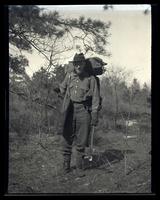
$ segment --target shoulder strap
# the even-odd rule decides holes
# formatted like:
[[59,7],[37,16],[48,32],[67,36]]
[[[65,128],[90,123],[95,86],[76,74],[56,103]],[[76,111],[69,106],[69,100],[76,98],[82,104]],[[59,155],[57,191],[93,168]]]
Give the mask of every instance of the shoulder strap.
[[91,76],[89,76],[89,87],[90,89],[91,81]]
[[97,84],[99,91],[100,89],[100,81],[98,77],[96,75],[95,77]]

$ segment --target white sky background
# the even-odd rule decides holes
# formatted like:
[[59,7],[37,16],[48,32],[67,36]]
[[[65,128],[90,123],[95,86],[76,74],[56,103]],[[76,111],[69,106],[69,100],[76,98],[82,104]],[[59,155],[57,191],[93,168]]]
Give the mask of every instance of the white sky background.
[[[150,8],[150,5],[114,5],[113,10],[103,10],[103,5],[74,5],[62,5],[58,6],[50,5],[39,6],[48,10],[57,10],[62,17],[66,17],[75,18],[83,15],[83,16],[87,18],[89,17],[106,22],[111,21],[112,25],[108,32],[112,35],[108,39],[109,44],[107,48],[111,53],[113,55],[109,58],[101,56],[104,60],[104,61],[108,63],[108,67],[111,65],[116,66],[123,67],[127,70],[132,71],[132,78],[135,76],[142,85],[145,82],[150,85],[151,81],[151,11],[148,15],[144,15],[143,12],[146,8]],[[30,67],[26,68],[26,70],[31,76],[33,72],[37,70],[44,64],[44,60],[37,54],[31,55],[27,54],[30,60]],[[74,54],[71,54],[70,57],[73,58]]]

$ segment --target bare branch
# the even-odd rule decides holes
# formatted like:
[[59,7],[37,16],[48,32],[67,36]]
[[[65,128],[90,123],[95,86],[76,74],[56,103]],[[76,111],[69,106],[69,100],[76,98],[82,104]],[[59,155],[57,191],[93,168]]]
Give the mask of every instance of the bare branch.
[[[58,109],[54,106],[49,104],[46,104],[42,102],[38,101],[40,99],[32,99],[32,103],[33,101],[34,103],[48,107],[50,110],[50,108],[56,110]],[[9,91],[9,92],[17,95],[21,97],[25,100],[28,100],[30,98],[23,92],[17,92],[10,90]]]

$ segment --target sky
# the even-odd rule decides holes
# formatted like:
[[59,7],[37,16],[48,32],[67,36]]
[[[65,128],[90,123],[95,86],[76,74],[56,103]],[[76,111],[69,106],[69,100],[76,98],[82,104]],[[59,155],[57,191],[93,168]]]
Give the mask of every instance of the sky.
[[[52,5],[42,5],[39,7],[44,8],[48,11],[57,10],[62,17],[73,18],[77,18],[82,15],[87,18],[90,17],[93,19],[97,19],[101,20],[105,22],[111,21],[112,25],[108,32],[112,35],[108,39],[109,45],[108,43],[107,49],[111,52],[112,56],[110,58],[101,56],[104,61],[108,63],[108,67],[112,65],[125,68],[127,70],[131,71],[133,77],[137,78],[141,85],[145,82],[150,85],[151,81],[151,12],[147,15],[143,14],[144,9],[149,8],[150,10],[150,5],[114,5],[113,10],[103,10],[103,5],[62,5],[58,6]],[[30,60],[30,66],[27,70],[28,74],[32,75],[32,73],[40,68],[44,64],[44,59],[37,54],[35,52],[34,55],[32,54],[27,55]],[[71,54],[70,57],[74,57]]]
[[[96,10],[100,11],[98,10],[103,10],[103,5],[99,4],[99,5],[90,4],[86,5],[88,4],[84,5],[68,5],[70,6],[66,5],[41,5],[38,7],[45,8],[47,10],[55,10],[59,11],[63,10],[67,11],[66,10],[94,10],[94,11]],[[122,5],[118,4],[120,5],[113,5],[115,11],[120,10],[125,10],[123,11],[130,10],[143,10],[149,8],[150,10],[150,5],[148,4],[134,4],[130,5],[120,4]]]

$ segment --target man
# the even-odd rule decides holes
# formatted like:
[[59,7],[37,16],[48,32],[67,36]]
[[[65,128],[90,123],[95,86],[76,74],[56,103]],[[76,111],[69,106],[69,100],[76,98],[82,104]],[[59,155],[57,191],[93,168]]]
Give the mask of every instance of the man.
[[[60,90],[62,94],[66,94],[68,92],[70,100],[70,106],[66,118],[64,125],[63,132],[63,139],[64,137],[63,146],[63,150],[64,162],[63,164],[64,174],[70,173],[70,167],[72,148],[73,141],[75,141],[76,147],[76,173],[78,177],[85,176],[83,169],[85,149],[87,145],[89,136],[90,128],[92,126],[96,126],[98,122],[98,111],[100,100],[99,92],[96,80],[94,76],[89,76],[86,69],[87,69],[86,64],[86,60],[83,54],[75,54],[73,61],[74,69],[70,74],[67,74],[64,80],[60,85]],[[64,98],[64,106],[65,104],[66,98]]]

